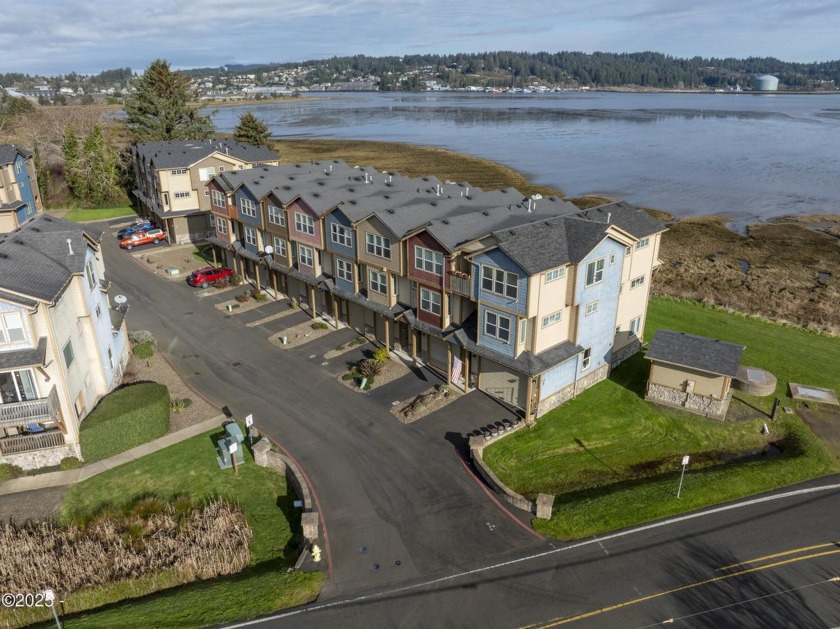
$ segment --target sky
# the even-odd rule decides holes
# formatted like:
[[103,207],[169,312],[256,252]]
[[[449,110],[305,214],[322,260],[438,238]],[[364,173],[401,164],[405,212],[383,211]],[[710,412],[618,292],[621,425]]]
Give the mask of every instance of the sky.
[[840,3],[835,0],[632,0],[457,0],[43,0],[28,0],[12,12],[0,12],[0,72],[57,75],[73,71],[85,74],[127,66],[141,73],[154,58],[165,58],[173,68],[215,67],[233,63],[291,62],[357,54],[374,56],[470,52],[497,50],[531,51],[634,52],[651,50],[679,57],[730,57],[771,56],[797,62],[825,61],[840,58],[837,33],[840,26]]

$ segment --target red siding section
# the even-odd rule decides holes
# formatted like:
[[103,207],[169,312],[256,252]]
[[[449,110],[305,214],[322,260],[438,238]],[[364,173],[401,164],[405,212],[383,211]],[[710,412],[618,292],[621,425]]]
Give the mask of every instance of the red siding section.
[[218,229],[218,223],[215,219],[215,217],[220,217],[224,220],[226,220],[226,215],[222,212],[218,212],[214,211],[213,213],[214,219],[215,237],[228,243],[232,242],[230,231],[234,228],[230,226],[230,223],[228,223],[228,234],[221,233]]
[[[424,231],[409,238],[407,242],[408,273],[408,277],[413,280],[423,283],[429,286],[440,288],[445,285],[448,289],[448,275],[447,271],[449,264],[449,257],[447,253],[431,235]],[[417,269],[415,265],[415,246],[420,246],[424,248],[439,252],[443,255],[443,276],[439,276],[421,269]]]
[[[322,225],[321,221],[311,209],[302,200],[296,200],[287,206],[286,217],[289,235],[290,239],[320,249],[324,248],[323,240]],[[311,235],[299,232],[295,227],[295,212],[307,214],[313,219],[314,233],[315,234]]]
[[237,214],[234,206],[227,205],[223,208],[214,205],[212,200],[213,190],[216,190],[222,193],[227,198],[223,189],[216,182],[212,180],[208,182],[207,187],[211,192],[210,206],[213,213],[233,218],[237,218]]
[[[417,306],[416,310],[418,318],[422,321],[440,328],[442,327],[442,314],[439,316],[424,310],[420,307],[421,300],[420,293],[422,286],[418,286],[417,291]],[[445,299],[445,295],[441,295],[441,299]],[[435,293],[439,291],[431,291]]]

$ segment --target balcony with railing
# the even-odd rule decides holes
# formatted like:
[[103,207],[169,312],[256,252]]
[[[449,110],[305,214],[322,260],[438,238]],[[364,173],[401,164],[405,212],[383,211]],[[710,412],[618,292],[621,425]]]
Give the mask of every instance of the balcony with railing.
[[54,384],[47,397],[43,398],[0,404],[0,428],[15,426],[23,426],[34,423],[52,422],[61,423],[61,416],[57,390]]
[[449,271],[449,284],[452,293],[464,296],[468,298],[472,298],[472,293],[471,289],[472,285],[472,280],[470,274],[457,271]]
[[35,433],[24,433],[0,438],[0,455],[4,456],[24,453],[32,451],[65,446],[64,434],[59,429],[50,429]]

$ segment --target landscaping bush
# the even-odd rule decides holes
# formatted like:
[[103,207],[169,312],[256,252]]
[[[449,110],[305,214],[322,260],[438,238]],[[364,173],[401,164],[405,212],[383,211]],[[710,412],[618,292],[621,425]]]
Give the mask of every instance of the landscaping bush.
[[80,440],[83,458],[86,463],[94,462],[114,455],[160,437],[168,432],[170,408],[169,392],[165,386],[155,383],[141,383],[122,388],[106,396],[82,422],[80,430]]
[[70,456],[62,458],[58,466],[60,470],[70,470],[79,468],[83,463],[76,457]]
[[379,362],[383,362],[389,360],[389,351],[387,347],[380,347],[375,349],[372,355],[373,360]]
[[372,379],[382,371],[385,363],[370,359],[366,359],[359,362],[358,366],[358,370],[362,377]]
[[153,343],[149,342],[142,342],[144,343],[135,344],[132,348],[132,353],[137,357],[141,359],[147,359],[151,358],[154,354],[155,347]]
[[266,300],[268,296],[267,294],[255,288],[250,291],[250,296],[259,301]]
[[192,405],[192,400],[189,398],[181,398],[170,401],[170,408],[172,412],[179,413],[188,408]]
[[244,294],[237,295],[235,299],[239,302],[242,303],[246,303],[250,299],[250,295],[247,293],[242,293]]
[[352,341],[350,341],[349,345],[355,346],[362,345],[368,342],[367,338],[363,336],[358,337]]
[[157,341],[153,334],[146,330],[138,330],[129,332],[128,336],[129,340],[132,344],[137,344],[150,343],[154,346],[156,346]]
[[2,463],[0,466],[0,481],[8,480],[19,477],[23,474],[22,468],[16,465],[11,464],[7,463]]
[[330,327],[327,323],[323,322],[315,322],[311,324],[312,329],[319,330],[326,330]]
[[230,283],[235,286],[237,286],[243,283],[243,279],[241,275],[234,273],[234,274],[230,276]]
[[229,277],[226,278],[218,279],[213,284],[214,287],[218,289],[226,288],[230,286],[231,282]]

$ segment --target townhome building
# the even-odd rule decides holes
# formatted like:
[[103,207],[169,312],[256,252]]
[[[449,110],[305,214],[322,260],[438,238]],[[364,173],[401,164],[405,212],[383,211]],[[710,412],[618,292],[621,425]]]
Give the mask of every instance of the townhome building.
[[29,151],[11,144],[0,144],[0,233],[7,233],[22,225],[37,214],[44,211],[38,185],[33,153]]
[[259,287],[268,287],[338,325],[349,325],[412,360],[436,370],[449,385],[467,391],[477,387],[522,410],[532,420],[608,376],[611,369],[640,349],[652,275],[658,267],[659,241],[665,226],[642,210],[620,201],[583,211],[557,197],[525,197],[514,188],[489,191],[432,177],[411,178],[333,160],[221,173],[208,182],[216,231],[210,239],[216,254]]
[[277,165],[279,161],[276,153],[264,146],[256,147],[226,139],[220,140],[149,142],[136,144],[131,148],[137,188],[133,191],[141,207],[141,214],[157,223],[165,232],[170,244],[204,240],[215,233],[215,225],[210,225],[211,193],[206,184],[217,174],[230,171],[247,170],[260,165]]
[[79,425],[101,397],[119,385],[129,356],[124,312],[110,305],[101,246],[102,231],[41,213],[8,235],[0,236],[0,463],[10,463],[29,469],[58,464],[66,456],[80,457]]

